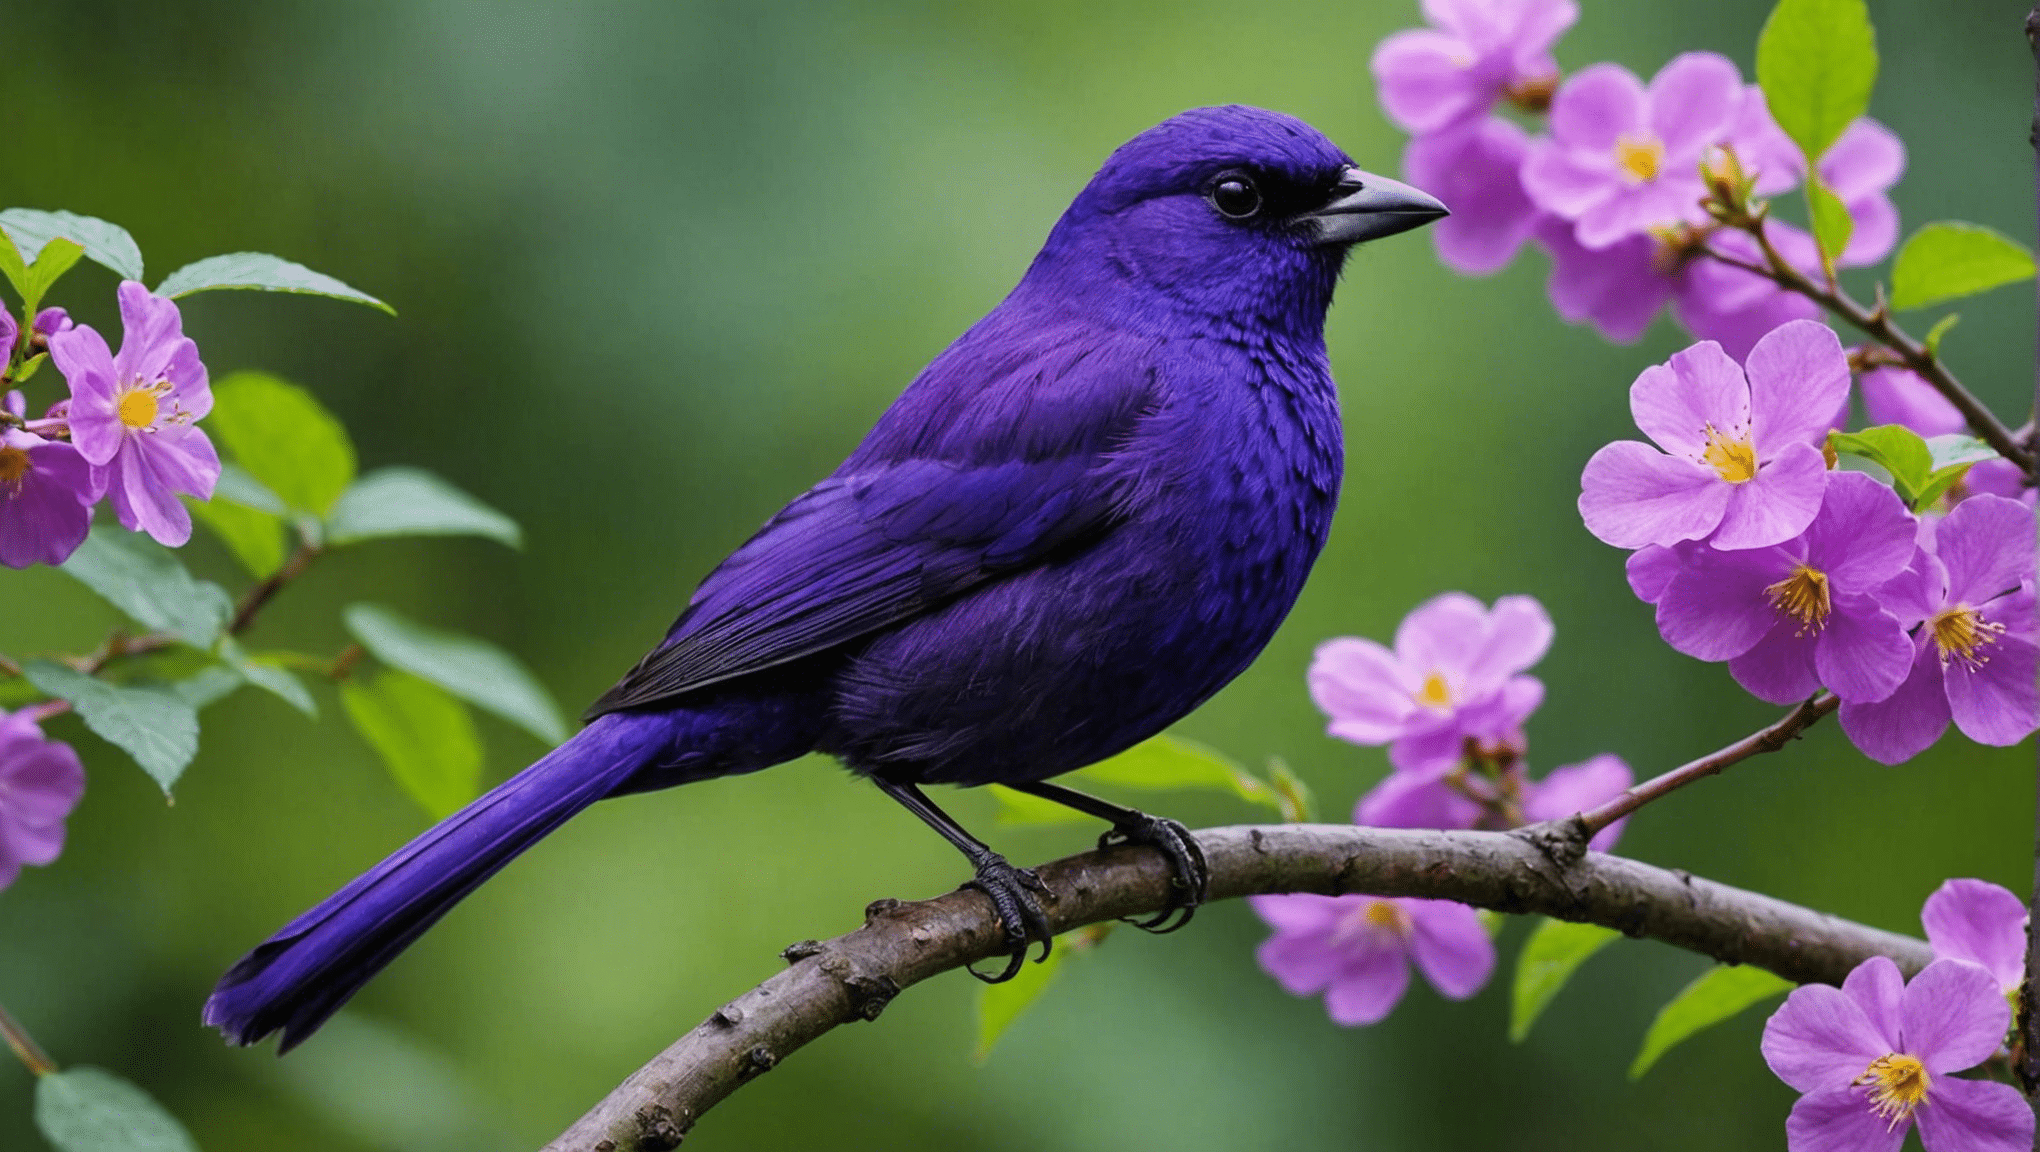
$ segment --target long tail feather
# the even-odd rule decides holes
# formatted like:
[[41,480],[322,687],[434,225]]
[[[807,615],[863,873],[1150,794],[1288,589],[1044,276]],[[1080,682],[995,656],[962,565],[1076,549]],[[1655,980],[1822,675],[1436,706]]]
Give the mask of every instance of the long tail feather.
[[372,977],[468,893],[569,818],[614,790],[673,737],[670,728],[641,713],[603,717],[542,759],[430,829],[255,948],[228,971],[204,1007],[204,1022],[220,1029],[231,1043],[250,1044],[281,1028],[280,1051],[286,1051],[310,1035]]

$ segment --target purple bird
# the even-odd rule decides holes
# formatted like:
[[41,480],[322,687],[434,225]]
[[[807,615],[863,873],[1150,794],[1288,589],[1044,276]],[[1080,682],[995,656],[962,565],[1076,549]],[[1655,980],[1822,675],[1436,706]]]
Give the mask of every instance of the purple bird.
[[1418,227],[1447,213],[1434,197],[1359,169],[1319,131],[1288,115],[1233,105],[1178,114],[1119,147],[1064,214],[1015,290],[921,372],[839,469],[780,511],[704,580],[662,642],[589,710],[587,727],[547,756],[427,831],[235,963],[206,1004],[203,1019],[243,1045],[280,1029],[282,1050],[298,1044],[461,898],[570,817],[599,799],[766,768],[816,750],[837,756],[961,849],[1000,918],[1009,947],[1006,980],[1049,930],[1035,896],[1042,884],[960,827],[921,792],[922,784],[1003,784],[1110,821],[1105,841],[1155,845],[1174,867],[1176,906],[1142,926],[1178,928],[1206,894],[1205,862],[1185,827],[1046,782],[1135,745],[1188,713],[1245,669],[1288,614],[1325,540],[1342,476],[1341,422],[1322,333],[1327,307],[1351,245]]

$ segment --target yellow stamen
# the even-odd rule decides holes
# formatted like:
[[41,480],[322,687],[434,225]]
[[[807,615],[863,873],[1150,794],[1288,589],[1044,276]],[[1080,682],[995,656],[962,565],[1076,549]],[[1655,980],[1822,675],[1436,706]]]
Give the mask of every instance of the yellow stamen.
[[1392,901],[1374,899],[1343,915],[1334,932],[1334,939],[1378,938],[1384,934],[1407,941],[1413,933],[1413,925],[1408,913]]
[[1977,610],[1964,605],[1954,605],[1931,617],[1928,624],[1944,666],[1952,660],[1958,661],[1972,669],[1978,668],[1989,661],[1988,655],[1978,655],[1980,649],[1995,642],[2005,629],[2002,623],[1984,621]]
[[1908,1121],[1915,1110],[1926,1101],[1932,1078],[1917,1057],[1893,1053],[1878,1058],[1852,1083],[1870,1088],[1868,1095],[1873,1112],[1888,1121],[1888,1130]]
[[1723,435],[1710,424],[1705,429],[1706,445],[1702,454],[1703,461],[1713,467],[1722,479],[1733,484],[1743,483],[1755,478],[1759,468],[1752,439],[1731,439]]
[[1406,935],[1411,927],[1409,915],[1400,907],[1385,901],[1376,901],[1368,904],[1364,911],[1365,918],[1372,925],[1392,931],[1399,935]]
[[17,489],[30,467],[31,461],[26,449],[0,444],[0,485]]
[[1619,166],[1638,182],[1648,182],[1657,179],[1665,158],[1664,144],[1651,135],[1634,136],[1625,134],[1619,138],[1614,147],[1614,154]]
[[1787,578],[1767,587],[1765,591],[1776,607],[1802,624],[1800,634],[1821,628],[1832,609],[1828,576],[1815,569],[1800,563]]
[[1451,705],[1451,694],[1449,686],[1440,672],[1433,671],[1425,679],[1421,687],[1413,698],[1420,704],[1435,707],[1445,707]]
[[160,409],[155,391],[144,388],[135,388],[121,393],[117,403],[117,414],[120,422],[128,428],[143,429],[152,426],[156,420]]

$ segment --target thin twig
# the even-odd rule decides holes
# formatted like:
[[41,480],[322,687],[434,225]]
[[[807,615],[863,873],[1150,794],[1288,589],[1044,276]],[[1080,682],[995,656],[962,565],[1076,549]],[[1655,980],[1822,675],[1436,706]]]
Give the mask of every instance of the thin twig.
[[1824,691],[1801,703],[1782,719],[1707,756],[1701,757],[1639,784],[1579,816],[1591,836],[1646,805],[1701,778],[1720,773],[1723,769],[1756,755],[1777,751],[1839,706],[1839,699]]
[[0,1037],[28,1069],[38,1077],[59,1071],[58,1066],[36,1043],[23,1026],[2,1007],[0,1007]]
[[[1583,851],[1587,833],[1576,819],[1503,832],[1413,830],[1306,824],[1206,829],[1195,834],[1210,867],[1213,899],[1284,891],[1443,898],[1512,913],[1531,912],[1613,927],[1633,936],[1659,939],[1724,961],[1760,966],[1796,981],[1836,983],[1871,955],[1888,955],[1911,973],[1933,958],[1925,942],[1850,922],[1766,896],[1619,857]],[[843,1023],[874,1019],[904,987],[1004,951],[997,918],[984,895],[966,889],[916,904],[883,899],[867,908],[864,927],[830,941],[798,943],[785,952],[791,966],[725,1005],[619,1086],[545,1149],[549,1152],[663,1152],[674,1147],[707,1110],[799,1048]],[[1162,909],[1170,898],[1171,869],[1152,848],[1117,847],[1052,862],[1036,870],[1053,896],[1043,904],[1054,932]]]
[[309,539],[303,539],[295,551],[278,570],[249,589],[237,605],[226,631],[228,635],[238,635],[251,626],[257,615],[270,599],[288,583],[300,575],[323,550]]
[[1738,224],[1757,240],[1768,264],[1756,264],[1702,245],[1697,251],[1702,256],[1765,278],[1811,300],[1892,350],[1906,367],[1924,378],[1959,410],[1976,435],[2032,478],[2034,474],[2034,455],[1999,419],[1958,381],[1936,354],[1898,327],[1883,304],[1868,310],[1838,288],[1831,289],[1813,281],[1784,259],[1765,233],[1762,219],[1752,218]]

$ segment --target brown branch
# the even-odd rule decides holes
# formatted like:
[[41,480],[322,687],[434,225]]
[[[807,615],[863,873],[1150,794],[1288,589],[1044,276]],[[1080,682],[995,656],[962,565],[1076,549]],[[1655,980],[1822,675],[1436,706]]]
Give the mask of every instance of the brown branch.
[[1786,261],[1765,234],[1761,217],[1747,217],[1731,223],[1755,237],[1768,262],[1760,265],[1702,246],[1697,250],[1700,255],[1763,277],[1818,304],[1894,352],[1903,365],[1927,381],[1959,410],[1973,431],[1992,448],[2027,474],[2029,480],[2035,476],[2034,456],[2004,424],[1954,377],[1937,355],[1897,326],[1883,302],[1868,310],[1839,289],[1817,283]]
[[249,589],[238,604],[226,629],[227,635],[238,635],[251,626],[261,609],[289,582],[301,575],[323,549],[306,538],[278,570]]
[[1803,702],[1783,718],[1769,726],[1719,750],[1636,785],[1578,817],[1591,836],[1638,809],[1703,777],[1714,775],[1728,767],[1753,756],[1779,750],[1813,724],[1839,707],[1840,700],[1824,691]]
[[24,1028],[4,1008],[0,1006],[0,1037],[34,1076],[42,1076],[59,1071],[58,1066],[37,1044]]
[[[1655,938],[1730,963],[1754,964],[1796,981],[1836,983],[1870,955],[1888,955],[1911,973],[1932,959],[1927,944],[1761,895],[1627,859],[1582,851],[1587,829],[1577,818],[1505,832],[1400,830],[1342,825],[1289,825],[1206,829],[1196,834],[1209,864],[1213,899],[1292,891],[1443,898],[1506,912],[1536,913],[1613,927],[1633,936]],[[545,1152],[660,1152],[673,1148],[706,1111],[801,1047],[843,1023],[875,1019],[893,996],[910,985],[1004,951],[990,902],[976,892],[962,890],[915,904],[883,899],[869,907],[863,927],[827,942],[805,941],[786,950],[791,966],[727,1004],[630,1077],[552,1143]],[[1163,909],[1170,889],[1170,869],[1153,849],[1119,847],[1060,860],[1037,869],[1053,896],[1044,904],[1054,932]]]

